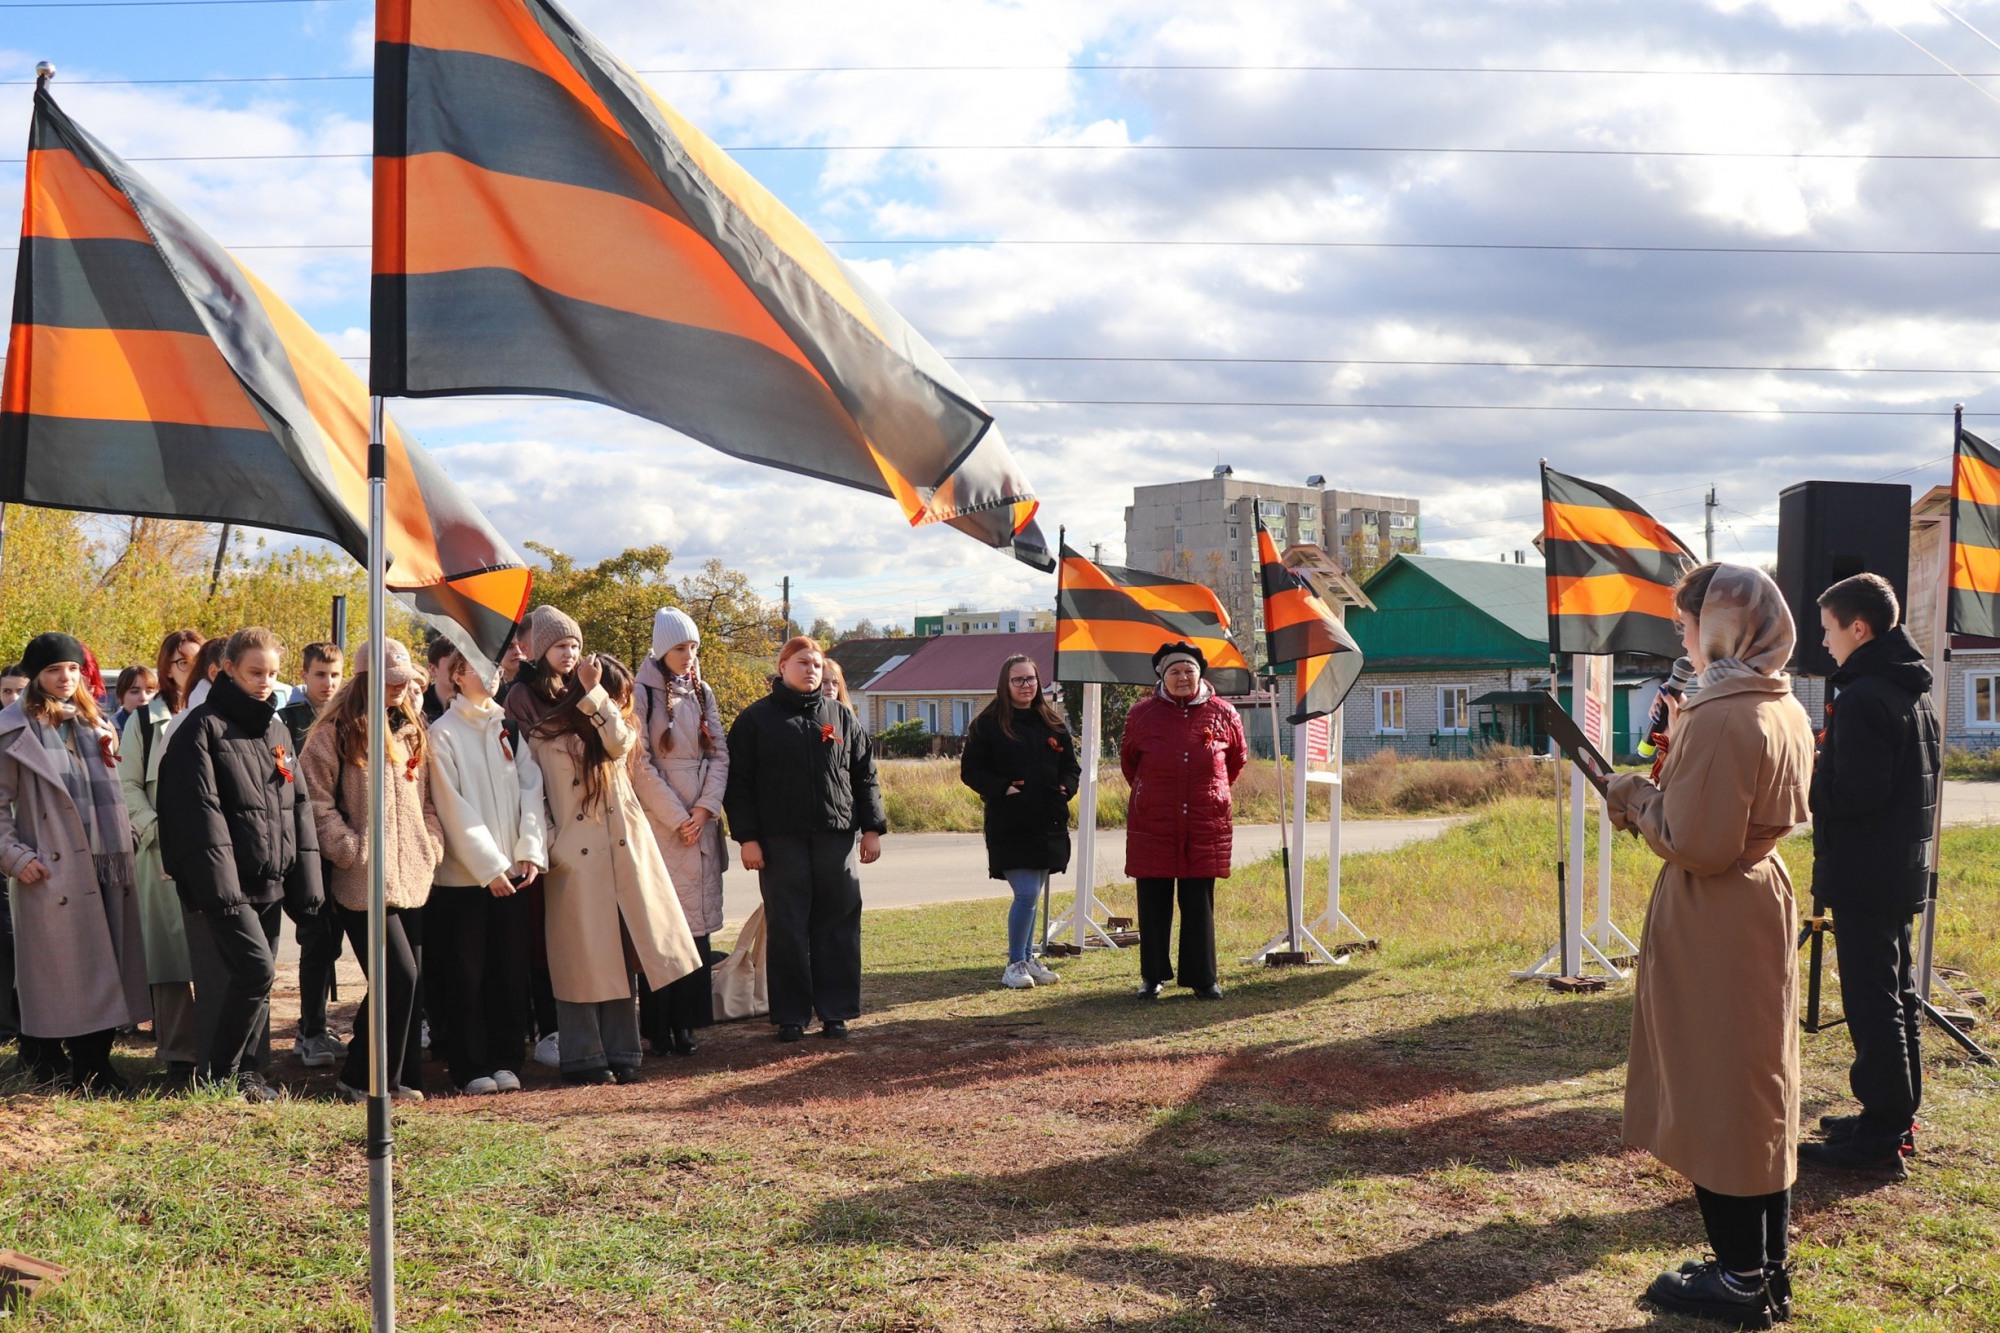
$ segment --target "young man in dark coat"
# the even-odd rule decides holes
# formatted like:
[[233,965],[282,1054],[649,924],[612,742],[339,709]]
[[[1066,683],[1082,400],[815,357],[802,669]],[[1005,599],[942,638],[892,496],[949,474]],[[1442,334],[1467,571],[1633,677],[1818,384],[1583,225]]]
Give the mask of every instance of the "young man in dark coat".
[[272,706],[279,665],[279,643],[266,629],[244,629],[231,636],[207,698],[178,725],[161,763],[158,804],[162,862],[184,904],[206,922],[227,977],[203,1079],[234,1079],[247,1100],[267,1103],[279,1095],[265,1080],[259,1062],[268,1023],[281,909],[300,917],[317,913],[323,905],[316,827],[289,731]]
[[[344,940],[338,913],[330,908],[296,921],[295,937],[300,949],[299,971],[300,1013],[294,1050],[301,1063],[309,1068],[329,1068],[345,1058],[347,1046],[328,1029],[328,1003],[337,997],[335,975]],[[277,713],[292,736],[292,754],[302,754],[311,726],[339,690],[345,675],[344,649],[337,643],[328,641],[307,644],[302,655],[303,682]],[[325,865],[321,865],[322,884],[330,880]]]
[[846,1039],[848,1021],[860,1014],[862,894],[856,864],[877,861],[886,818],[868,734],[852,711],[820,692],[825,661],[817,642],[802,635],[786,642],[770,693],[742,710],[728,732],[730,767],[724,801],[730,835],[740,843],[743,868],[758,871],[767,929],[767,970],[770,1016],[782,1041],[798,1041],[816,1011],[826,1039]]
[[1815,847],[1814,896],[1832,912],[1844,1011],[1856,1051],[1849,1084],[1862,1109],[1858,1115],[1823,1117],[1826,1141],[1801,1146],[1801,1164],[1901,1176],[1921,1095],[1921,1005],[1913,951],[1912,922],[1929,893],[1941,759],[1941,727],[1927,693],[1933,680],[1921,652],[1898,622],[1899,606],[1891,586],[1877,575],[1859,574],[1835,584],[1818,598],[1825,643],[1838,667],[1828,682],[1827,723],[1818,747],[1810,797]]

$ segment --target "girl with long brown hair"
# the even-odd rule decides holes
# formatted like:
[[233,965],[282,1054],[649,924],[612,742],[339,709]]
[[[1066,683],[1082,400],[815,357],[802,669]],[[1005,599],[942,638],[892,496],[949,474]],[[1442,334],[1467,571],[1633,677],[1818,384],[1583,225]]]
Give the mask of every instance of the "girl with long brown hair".
[[969,728],[961,758],[961,781],[981,795],[985,810],[984,832],[991,878],[1007,881],[1015,896],[1008,917],[1008,961],[1001,984],[1017,989],[1052,983],[1060,978],[1034,956],[1032,936],[1038,902],[1045,894],[1050,874],[1066,869],[1069,861],[1068,802],[1081,783],[1077,747],[1063,714],[1043,695],[1039,669],[1033,657],[1015,653],[1002,663],[994,697]]
[[[642,1057],[638,982],[657,991],[700,969],[701,960],[629,772],[629,760],[640,744],[630,711],[634,677],[616,658],[581,655],[579,638],[573,677],[527,735],[543,777],[551,816],[545,913],[547,952],[557,1011],[560,1065],[565,1081],[581,1084],[638,1082]],[[537,661],[548,663],[549,648],[540,637],[555,621],[530,619],[528,650],[545,647]],[[548,694],[540,678],[528,686]]]
[[139,905],[154,1019],[155,1050],[174,1086],[190,1081],[201,1054],[189,928],[191,919],[161,864],[158,801],[161,764],[165,756],[168,723],[183,708],[203,641],[200,631],[180,628],[165,635],[158,649],[155,672],[160,689],[144,707],[134,711],[123,726],[120,746],[119,781],[135,838],[135,887]]
[[633,754],[632,776],[691,931],[703,967],[659,993],[650,993],[642,1003],[642,1030],[655,1049],[691,1057],[697,1048],[695,1030],[713,1023],[713,991],[708,939],[724,924],[723,874],[728,862],[721,818],[730,763],[717,698],[700,674],[700,628],[681,609],[661,608],[656,612],[649,658],[639,668],[636,686],[642,748]]
[[[386,1040],[393,1100],[422,1101],[421,1027],[415,1010],[423,958],[422,912],[443,854],[443,833],[432,796],[428,738],[418,702],[417,677],[406,645],[390,639],[384,646],[388,733],[384,739],[384,871],[387,917]],[[369,894],[368,837],[368,736],[369,645],[356,655],[355,672],[313,723],[300,760],[317,821],[320,854],[330,868],[329,890],[357,959],[366,968]],[[336,1089],[345,1100],[363,1101],[368,1080],[370,1019],[364,999]]]
[[8,878],[17,953],[15,985],[21,1005],[21,1058],[39,1082],[52,1082],[67,1071],[79,1090],[120,1093],[127,1086],[110,1062],[114,1031],[151,1018],[137,903],[132,890],[131,829],[115,777],[116,741],[83,682],[84,648],[68,634],[47,633],[28,643],[21,666],[29,682],[18,700],[0,712],[0,874]]

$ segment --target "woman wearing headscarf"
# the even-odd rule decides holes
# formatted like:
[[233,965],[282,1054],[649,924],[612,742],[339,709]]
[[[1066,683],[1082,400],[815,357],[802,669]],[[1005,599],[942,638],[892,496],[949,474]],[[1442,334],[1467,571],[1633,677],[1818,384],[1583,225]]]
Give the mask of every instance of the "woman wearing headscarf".
[[642,1005],[642,1030],[655,1049],[690,1057],[697,1049],[695,1029],[712,1025],[713,989],[709,937],[724,925],[724,871],[729,863],[721,819],[730,759],[716,695],[700,675],[700,630],[691,617],[675,607],[656,611],[650,653],[636,676],[636,706],[642,744],[631,756],[632,783],[645,809],[703,965],[697,971],[645,996]]
[[27,644],[20,669],[28,682],[19,699],[0,712],[0,875],[8,879],[16,941],[22,1061],[40,1083],[54,1082],[66,1069],[78,1090],[116,1093],[127,1087],[110,1060],[116,1030],[151,1018],[138,903],[134,894],[131,829],[115,772],[116,740],[83,683],[84,647],[70,635],[47,632]]
[[1183,641],[1162,646],[1151,659],[1160,685],[1129,712],[1121,739],[1120,766],[1131,787],[1127,821],[1127,873],[1136,879],[1141,946],[1142,1000],[1159,1000],[1164,983],[1177,975],[1169,963],[1169,941],[1176,898],[1182,915],[1177,980],[1201,999],[1219,999],[1214,931],[1214,883],[1230,874],[1232,842],[1231,787],[1248,761],[1242,722],[1232,706],[1215,695],[1205,678],[1206,660],[1198,648]]
[[1794,647],[1794,624],[1776,584],[1755,568],[1709,563],[1686,575],[1673,594],[1684,646],[1700,675],[1670,730],[1671,745],[1658,780],[1625,773],[1611,779],[1607,798],[1614,824],[1640,834],[1664,861],[1649,903],[1637,976],[1623,1137],[1692,1180],[1715,1259],[1659,1275],[1646,1292],[1651,1303],[1678,1313],[1759,1329],[1790,1313],[1787,1228],[1795,1174],[1800,1090],[1794,897],[1777,843],[1806,818],[1813,749],[1811,726],[1783,671]]

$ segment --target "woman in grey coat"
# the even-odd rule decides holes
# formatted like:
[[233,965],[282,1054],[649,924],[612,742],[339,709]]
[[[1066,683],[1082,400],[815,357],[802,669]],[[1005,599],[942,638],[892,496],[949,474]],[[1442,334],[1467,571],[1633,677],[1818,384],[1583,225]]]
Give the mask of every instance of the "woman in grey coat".
[[729,768],[729,751],[714,691],[699,677],[699,629],[690,616],[675,608],[656,611],[650,653],[638,672],[635,702],[643,744],[632,756],[631,781],[647,814],[703,964],[699,971],[642,1000],[642,1029],[656,1050],[691,1056],[697,1048],[693,1030],[713,1023],[709,936],[723,926],[723,873],[728,863],[721,812]]
[[116,1029],[149,1021],[152,1016],[138,904],[133,886],[132,834],[115,770],[116,740],[81,681],[84,650],[72,636],[50,632],[30,641],[21,659],[29,684],[17,701],[0,712],[0,874],[10,879],[11,909],[16,938],[23,1062],[40,1082],[54,1082],[66,1069],[80,1090],[116,1093],[127,1087],[109,1060]]

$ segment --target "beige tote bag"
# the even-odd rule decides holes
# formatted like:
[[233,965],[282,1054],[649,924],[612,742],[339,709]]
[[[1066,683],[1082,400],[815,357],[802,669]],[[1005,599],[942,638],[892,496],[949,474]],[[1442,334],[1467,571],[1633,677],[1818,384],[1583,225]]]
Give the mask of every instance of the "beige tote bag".
[[765,963],[766,929],[763,910],[760,905],[745,923],[730,955],[712,969],[714,1015],[718,1022],[768,1016],[769,1006]]

